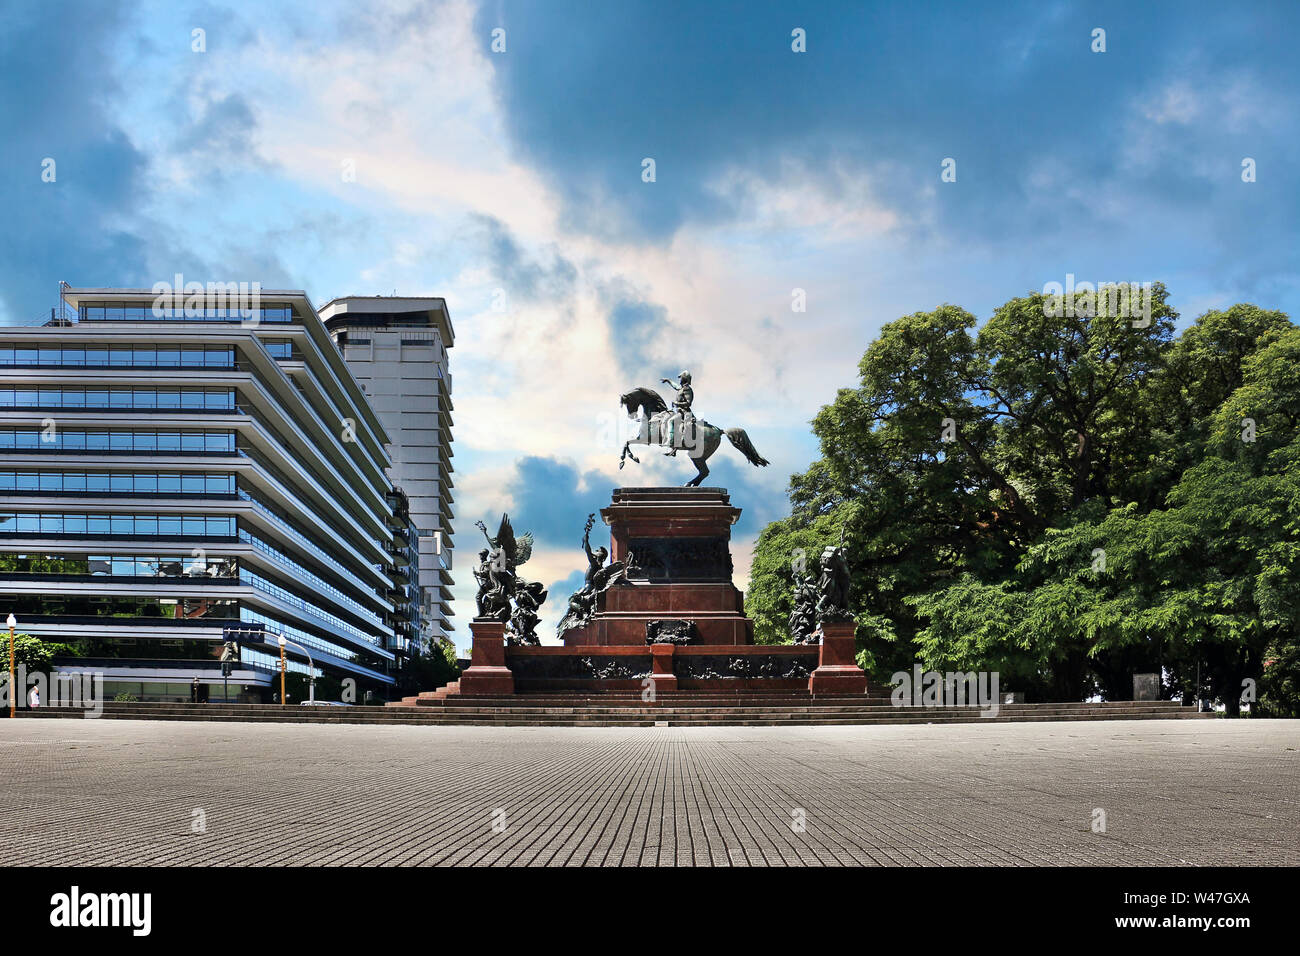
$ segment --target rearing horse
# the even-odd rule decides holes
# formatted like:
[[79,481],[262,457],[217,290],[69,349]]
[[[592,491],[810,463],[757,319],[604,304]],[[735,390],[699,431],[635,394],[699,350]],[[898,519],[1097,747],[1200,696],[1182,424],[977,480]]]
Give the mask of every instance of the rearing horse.
[[[758,454],[744,429],[734,428],[723,430],[697,418],[692,426],[684,428],[679,423],[678,432],[683,440],[678,447],[688,452],[698,472],[697,476],[685,483],[687,487],[698,487],[709,473],[707,461],[718,449],[723,435],[755,466],[766,466],[770,463]],[[619,397],[630,418],[639,416],[640,424],[638,435],[624,444],[618,467],[623,468],[627,457],[640,464],[640,460],[629,450],[632,443],[663,447],[667,445],[668,423],[673,414],[661,396],[653,388],[641,387]]]

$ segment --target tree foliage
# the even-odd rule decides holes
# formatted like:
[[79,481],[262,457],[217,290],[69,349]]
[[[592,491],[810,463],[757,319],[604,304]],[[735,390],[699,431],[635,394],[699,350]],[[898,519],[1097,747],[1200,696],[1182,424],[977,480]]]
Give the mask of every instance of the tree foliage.
[[[15,668],[23,667],[28,674],[43,673],[48,675],[52,670],[52,663],[55,656],[67,653],[70,649],[68,645],[44,641],[40,638],[16,631],[14,635],[14,656]],[[7,685],[9,674],[9,639],[7,631],[0,631],[0,686]]]
[[412,694],[422,691],[435,690],[459,678],[460,667],[457,661],[455,645],[449,640],[444,638],[433,642],[414,657],[399,676],[397,691],[403,694]]
[[784,641],[796,548],[811,554],[847,529],[862,663],[882,679],[914,663],[1001,671],[1004,682],[1041,699],[1127,698],[1133,672],[1164,671],[1168,692],[1194,693],[1198,677],[1234,710],[1245,680],[1257,680],[1270,713],[1294,707],[1300,618],[1300,468],[1300,332],[1285,315],[1244,304],[1204,314],[1180,334],[1163,285],[1152,289],[1149,315],[1123,314],[1099,294],[1093,315],[1070,315],[1040,293],[1007,302],[980,328],[971,314],[949,304],[887,324],[859,362],[859,387],[841,390],[813,421],[822,456],[790,481],[791,514],[764,529],[755,552],[749,603],[761,642]]

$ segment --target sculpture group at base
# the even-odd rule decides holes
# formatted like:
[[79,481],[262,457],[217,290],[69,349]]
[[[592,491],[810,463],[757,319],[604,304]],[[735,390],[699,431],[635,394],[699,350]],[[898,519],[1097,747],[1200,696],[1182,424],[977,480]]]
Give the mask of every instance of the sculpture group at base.
[[827,623],[839,623],[853,620],[849,607],[849,586],[850,578],[843,539],[844,535],[841,529],[841,541],[838,546],[826,545],[820,559],[820,573],[814,583],[812,574],[796,571],[793,604],[789,619],[789,630],[793,644],[815,644],[820,642],[820,625]]
[[582,544],[588,563],[583,586],[571,596],[566,614],[558,624],[557,631],[561,634],[570,629],[582,627],[589,623],[595,611],[598,595],[616,582],[627,570],[626,562],[616,560],[605,566],[608,550],[602,546],[593,551],[590,544],[590,534],[595,521],[595,514],[588,514]]
[[475,524],[482,531],[489,546],[479,552],[479,565],[473,573],[479,585],[476,597],[476,619],[496,621],[508,625],[507,638],[512,645],[536,646],[541,643],[535,632],[540,619],[538,612],[548,593],[540,582],[528,582],[517,575],[517,568],[531,557],[533,541],[531,534],[515,535],[508,514],[503,514],[496,538],[490,537],[482,520]]
[[[479,585],[476,601],[476,620],[495,621],[507,625],[507,639],[511,645],[540,646],[536,628],[540,620],[539,610],[548,593],[540,582],[527,582],[516,571],[532,555],[532,534],[516,537],[507,513],[502,519],[496,538],[490,537],[483,522],[477,522],[490,547],[479,552],[480,564],[474,573]],[[820,643],[822,624],[852,621],[849,605],[849,574],[842,531],[840,545],[826,545],[819,559],[820,570],[816,578],[805,570],[795,572],[793,605],[788,621],[791,642],[797,645]],[[589,625],[597,609],[599,596],[611,587],[625,581],[632,560],[606,563],[609,552],[603,545],[593,550],[589,539],[596,515],[588,515],[581,544],[588,560],[583,586],[570,597],[566,612],[556,627],[559,635]],[[654,622],[647,630],[647,643],[689,643],[691,630],[686,621],[667,620]]]
[[[478,574],[480,615],[469,625],[473,636],[471,666],[462,673],[455,692],[474,698],[533,693],[636,693],[646,702],[679,692],[786,693],[822,696],[866,693],[867,677],[855,661],[854,623],[849,615],[848,569],[844,544],[825,548],[812,575],[800,579],[792,628],[797,644],[756,645],[753,623],[744,612],[744,595],[733,585],[729,535],[741,513],[723,488],[673,488],[661,487],[618,487],[599,515],[588,515],[581,542],[587,565],[581,586],[568,600],[557,644],[539,647],[535,632],[542,588],[518,579],[517,570],[532,544],[523,537],[517,541],[506,518],[496,538],[491,538]],[[592,528],[602,519],[609,529],[609,546],[593,547]]]

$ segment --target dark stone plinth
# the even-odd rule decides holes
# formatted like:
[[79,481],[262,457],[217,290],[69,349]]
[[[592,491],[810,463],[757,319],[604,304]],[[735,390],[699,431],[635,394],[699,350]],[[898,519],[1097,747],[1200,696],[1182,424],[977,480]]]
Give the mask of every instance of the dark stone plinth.
[[813,646],[773,645],[644,645],[635,646],[579,647],[548,646],[504,647],[505,663],[512,674],[516,693],[571,691],[646,691],[648,678],[659,691],[746,691],[807,691],[810,673],[818,666],[820,648]]
[[506,695],[515,693],[513,673],[506,665],[505,642],[505,623],[477,619],[470,622],[472,639],[471,666],[462,673],[459,679],[460,694],[467,696]]
[[[660,549],[668,549],[674,544],[694,550],[679,560],[680,568],[672,567],[672,555],[660,550],[658,557],[669,561],[668,566],[642,569],[647,572],[655,570],[656,579],[685,580],[683,574],[694,580],[707,573],[717,580],[716,571],[708,572],[709,556],[720,544],[724,553],[729,545],[731,527],[741,515],[741,509],[732,506],[726,488],[619,488],[614,490],[611,503],[599,513],[611,530],[611,560],[626,560],[634,538]],[[628,576],[636,580],[636,564]],[[730,581],[729,566],[724,580]],[[647,554],[648,561],[657,557],[653,554]]]
[[[647,648],[635,655],[579,652],[538,654],[533,647],[522,653],[517,649],[510,648],[507,652],[508,665],[517,683],[534,682],[609,680],[640,680],[651,675],[651,650]],[[547,647],[547,651],[561,649]]]
[[821,637],[819,665],[808,680],[808,691],[814,695],[865,694],[867,689],[866,673],[856,665],[855,626],[852,621],[841,622],[827,622],[821,625]]
[[675,671],[680,678],[691,681],[722,681],[767,680],[798,681],[804,685],[818,664],[817,648],[804,648],[803,653],[796,655],[784,653],[749,653],[757,649],[747,647],[739,649],[742,653],[725,653],[726,647],[710,647],[708,654],[677,655]]
[[1161,675],[1157,673],[1133,674],[1133,701],[1152,701],[1159,700],[1161,685]]
[[649,622],[646,626],[646,644],[661,644],[688,645],[696,640],[698,633],[693,621],[678,619],[662,619]]

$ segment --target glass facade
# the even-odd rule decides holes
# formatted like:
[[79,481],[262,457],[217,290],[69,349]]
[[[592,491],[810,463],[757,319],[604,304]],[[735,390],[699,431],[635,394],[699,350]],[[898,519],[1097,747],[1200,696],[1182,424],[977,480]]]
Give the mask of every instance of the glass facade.
[[208,538],[235,538],[236,520],[233,516],[205,514],[174,515],[170,514],[90,514],[66,512],[0,512],[0,535],[81,536],[124,536]]
[[205,495],[234,495],[237,483],[233,474],[223,473],[95,472],[15,470],[0,470],[0,492],[57,494],[61,493],[122,495],[126,494],[190,496]]
[[283,552],[256,535],[244,529],[238,531],[240,540],[248,543],[267,556],[284,570],[291,572],[296,580],[307,584],[317,591],[325,593],[368,623],[376,627],[383,628],[383,617],[366,608],[340,589],[329,583]]
[[6,555],[0,562],[6,565],[5,573],[60,576],[67,575],[133,577],[187,577],[191,576],[238,579],[238,560],[233,557],[219,557],[203,554],[184,556],[147,556],[112,554],[88,555],[16,555]]
[[[99,596],[70,593],[70,584],[58,593],[38,595],[28,594],[5,595],[6,603],[24,626],[30,622],[62,624],[69,628],[64,633],[76,640],[82,633],[93,638],[99,631],[95,628],[71,630],[71,626],[86,618],[113,625],[144,623],[156,626],[172,621],[185,625],[234,623],[239,620],[240,602],[234,599],[193,595],[161,597],[123,593]],[[73,643],[62,634],[57,639],[61,643]]]
[[0,388],[0,408],[64,409],[69,408],[100,409],[145,409],[231,411],[235,409],[235,391],[231,389],[170,388],[170,389],[57,387],[21,388]]
[[241,486],[237,491],[237,496],[249,502],[263,515],[278,525],[279,530],[288,535],[294,544],[306,549],[315,558],[340,574],[344,575],[362,594],[372,590],[357,575],[355,570],[349,568],[328,552],[326,548],[302,531],[297,524],[282,514],[279,510],[268,504],[259,496]]
[[185,431],[162,431],[127,429],[114,430],[98,429],[60,428],[56,426],[0,428],[0,450],[94,451],[132,453],[180,453],[235,454],[236,440],[234,431],[203,430]]
[[80,367],[103,368],[137,367],[150,368],[206,368],[235,369],[235,348],[227,346],[207,346],[179,348],[140,346],[115,347],[106,345],[17,347],[0,343],[0,366],[33,367]]
[[[154,310],[151,296],[129,301],[76,301],[79,320],[69,325],[14,329],[0,335],[0,610],[18,617],[20,629],[76,651],[60,667],[91,660],[107,662],[108,679],[162,700],[179,685],[171,672],[193,670],[207,681],[226,636],[240,640],[246,685],[238,693],[268,696],[279,666],[278,635],[309,649],[319,670],[383,693],[393,686],[404,647],[393,628],[418,611],[419,588],[393,589],[389,571],[420,559],[405,535],[394,536],[380,420],[353,383],[308,301],[260,306],[251,320],[238,309]],[[140,413],[176,416],[228,415],[221,427],[150,427]],[[117,341],[113,323],[156,322],[147,342]],[[344,447],[336,422],[354,421],[366,446]],[[305,654],[288,646],[288,668],[306,673]],[[209,461],[186,467],[195,456],[229,459],[218,469]],[[282,369],[272,360],[302,363]],[[122,326],[122,337],[141,334]]]
[[156,321],[262,323],[289,323],[295,321],[292,307],[288,306],[210,308],[202,307],[188,308],[156,307],[151,300],[148,304],[87,303],[79,306],[78,313],[80,321],[87,322],[117,321],[134,322]]

